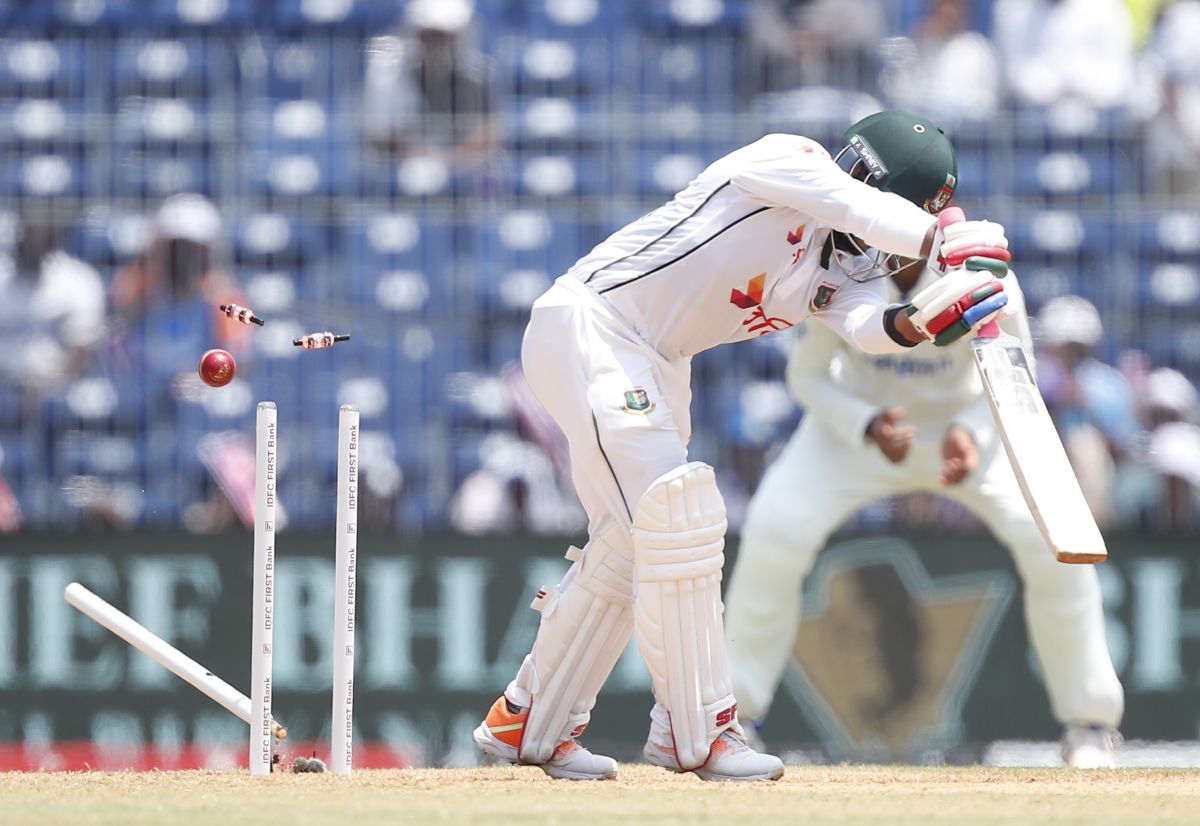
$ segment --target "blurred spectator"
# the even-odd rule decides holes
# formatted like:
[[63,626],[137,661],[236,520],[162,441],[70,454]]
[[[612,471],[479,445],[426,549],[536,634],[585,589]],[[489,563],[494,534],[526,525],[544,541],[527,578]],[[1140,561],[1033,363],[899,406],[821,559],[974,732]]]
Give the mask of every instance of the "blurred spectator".
[[1094,305],[1082,297],[1070,295],[1050,299],[1036,317],[1035,340],[1039,346],[1037,368],[1040,389],[1054,420],[1093,514],[1102,527],[1111,524],[1115,518],[1113,492],[1116,462],[1135,453],[1141,429],[1135,415],[1133,390],[1125,377],[1116,369],[1098,360],[1093,354],[1103,335],[1101,319]]
[[366,47],[365,104],[366,128],[370,142],[376,149],[397,157],[422,159],[430,167],[423,174],[459,175],[482,166],[498,147],[499,129],[493,116],[495,105],[489,58],[469,43],[468,35],[474,12],[473,0],[410,0],[405,13],[404,33],[373,38]]
[[1200,0],[1176,0],[1167,7],[1160,19],[1147,53],[1147,60],[1160,82],[1162,105],[1158,116],[1149,124],[1147,138],[1147,156],[1154,168],[1157,188],[1173,195],[1200,191],[1200,51],[1195,47],[1200,40]]
[[110,297],[118,327],[115,338],[117,366],[149,376],[167,378],[184,371],[192,371],[202,351],[216,346],[230,350],[237,356],[247,340],[248,328],[218,313],[219,303],[245,303],[239,291],[223,268],[223,233],[221,216],[213,203],[199,194],[186,193],[170,196],[160,207],[153,220],[153,236],[140,257],[117,272],[110,286]]
[[26,207],[16,218],[12,255],[0,259],[0,330],[8,350],[7,358],[0,360],[0,379],[36,395],[61,386],[71,379],[86,372],[105,333],[105,296],[101,277],[91,266],[70,256],[59,247],[59,227],[52,207]]
[[539,534],[560,534],[576,532],[586,527],[586,518],[573,496],[559,485],[552,463],[538,446],[511,433],[497,432],[485,438],[479,449],[481,466],[469,473],[451,499],[449,506],[449,522],[454,529],[469,534],[521,532]]
[[877,50],[886,30],[886,21],[882,4],[876,0],[754,0],[749,9],[750,66],[746,91],[749,95],[821,87],[875,93],[877,71]]
[[1114,109],[1129,103],[1134,91],[1135,72],[1133,26],[1129,10],[1121,0],[997,0],[993,9],[993,29],[1007,83],[1016,101],[1025,105],[1050,107],[1060,103],[1081,103],[1098,110]]
[[1117,500],[1123,521],[1154,530],[1184,530],[1200,527],[1200,395],[1186,376],[1172,369],[1160,368],[1149,374],[1139,397],[1139,415],[1148,432],[1145,460],[1122,474]]
[[890,44],[886,50],[889,67],[881,81],[895,106],[921,111],[936,121],[987,118],[995,112],[1000,96],[1000,75],[998,59],[991,41],[980,33],[970,29],[970,4],[965,0],[932,0],[925,15],[916,25],[912,39],[900,38]]

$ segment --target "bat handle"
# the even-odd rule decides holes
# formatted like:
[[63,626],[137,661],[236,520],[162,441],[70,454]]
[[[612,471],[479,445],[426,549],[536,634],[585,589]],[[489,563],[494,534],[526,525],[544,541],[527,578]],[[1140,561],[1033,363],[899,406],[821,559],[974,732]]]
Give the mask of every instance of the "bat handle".
[[999,326],[995,319],[994,319],[981,326],[977,334],[977,338],[997,338],[1002,334]]
[[[966,220],[965,212],[959,207],[950,205],[938,213],[938,222],[940,227],[944,228],[953,224]],[[981,326],[976,337],[983,338],[997,338],[1002,334],[997,322],[994,319]]]

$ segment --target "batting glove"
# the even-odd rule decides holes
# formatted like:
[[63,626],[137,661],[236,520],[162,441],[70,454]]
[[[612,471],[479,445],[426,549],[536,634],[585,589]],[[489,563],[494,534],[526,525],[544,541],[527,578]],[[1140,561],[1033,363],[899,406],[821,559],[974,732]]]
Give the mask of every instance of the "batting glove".
[[1007,274],[1007,265],[1011,258],[1008,248],[1009,244],[1002,224],[983,220],[966,220],[963,211],[956,207],[949,207],[941,212],[938,217],[939,226],[934,246],[938,253],[938,261],[944,271],[963,266],[972,270],[990,270],[1000,278]]
[[917,294],[906,309],[915,329],[938,346],[949,345],[994,319],[1009,300],[1003,285],[989,266],[974,270],[964,266],[953,270]]

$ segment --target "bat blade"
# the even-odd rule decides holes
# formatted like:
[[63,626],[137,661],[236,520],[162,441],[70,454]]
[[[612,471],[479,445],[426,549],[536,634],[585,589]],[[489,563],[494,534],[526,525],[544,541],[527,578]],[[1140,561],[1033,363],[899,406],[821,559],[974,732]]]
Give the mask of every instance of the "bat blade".
[[1059,436],[1035,382],[1027,357],[1018,339],[1005,333],[992,337],[981,336],[971,342],[974,356],[994,419],[1027,505],[1049,547],[1059,562],[1079,564],[1098,563],[1108,558],[1105,543],[1084,497]]

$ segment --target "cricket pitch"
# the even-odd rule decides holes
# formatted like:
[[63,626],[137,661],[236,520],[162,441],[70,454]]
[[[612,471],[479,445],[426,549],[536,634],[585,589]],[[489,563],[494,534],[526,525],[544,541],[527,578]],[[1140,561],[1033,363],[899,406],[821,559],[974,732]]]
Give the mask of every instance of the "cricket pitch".
[[261,823],[363,826],[430,823],[463,824],[574,824],[581,826],[640,823],[669,824],[875,824],[926,826],[972,824],[1194,824],[1200,816],[1200,769],[1137,769],[1085,771],[967,767],[795,766],[777,783],[713,784],[643,765],[622,765],[618,781],[585,783],[551,780],[532,767],[493,767],[465,769],[362,770],[349,777],[282,773],[255,779],[243,771],[0,774],[0,819],[6,826],[144,824],[236,826]]

